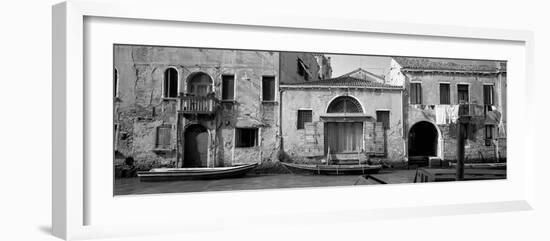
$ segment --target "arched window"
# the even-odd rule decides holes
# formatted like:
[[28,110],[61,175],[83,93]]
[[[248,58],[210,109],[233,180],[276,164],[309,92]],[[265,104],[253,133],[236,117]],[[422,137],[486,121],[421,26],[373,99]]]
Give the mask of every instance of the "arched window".
[[176,98],[178,90],[177,91],[178,83],[178,73],[176,69],[172,68],[168,68],[164,73],[164,89],[163,96],[166,98]]
[[113,95],[114,97],[118,97],[118,84],[119,86],[118,71],[116,67],[115,66],[113,76],[114,82],[113,91],[114,91]]
[[345,96],[340,96],[333,100],[330,104],[327,110],[327,113],[363,113],[362,108],[359,102],[355,99],[351,97]]
[[203,73],[197,73],[190,78],[188,84],[187,92],[192,95],[197,96],[205,96],[211,92],[212,92],[212,81],[211,79],[207,74]]

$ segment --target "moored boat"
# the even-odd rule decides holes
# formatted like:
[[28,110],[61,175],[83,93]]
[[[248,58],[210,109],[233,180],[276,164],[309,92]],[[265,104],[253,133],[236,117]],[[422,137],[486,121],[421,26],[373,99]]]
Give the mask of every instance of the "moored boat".
[[308,172],[314,174],[337,175],[354,175],[371,174],[378,173],[382,167],[381,165],[357,164],[359,165],[333,165],[303,164],[299,164],[280,162],[285,166],[293,170],[304,172]]
[[156,168],[149,171],[138,172],[137,174],[140,180],[144,182],[165,181],[188,180],[217,179],[242,177],[259,164],[255,163],[253,164],[244,164],[227,167],[220,167],[204,168],[200,167],[196,168]]

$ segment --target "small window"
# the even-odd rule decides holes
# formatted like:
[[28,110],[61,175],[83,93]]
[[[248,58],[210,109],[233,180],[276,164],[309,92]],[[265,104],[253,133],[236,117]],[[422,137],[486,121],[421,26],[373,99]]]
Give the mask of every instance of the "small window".
[[411,104],[422,104],[422,88],[421,83],[411,83],[410,86],[410,100]]
[[304,129],[305,122],[306,123],[312,122],[312,110],[298,110],[297,125],[297,129]]
[[256,128],[237,128],[236,130],[235,143],[236,147],[252,147],[257,146],[258,133],[258,129]]
[[390,117],[390,111],[382,110],[377,110],[376,113],[376,120],[377,122],[381,122],[383,125],[383,129],[389,129]]
[[232,75],[223,75],[222,78],[222,100],[234,100],[234,76]]
[[178,73],[176,69],[173,68],[169,68],[165,71],[164,76],[164,92],[163,94],[165,98],[175,98],[177,97]]
[[116,97],[118,97],[118,94],[119,90],[118,92],[119,85],[118,72],[117,68],[114,68],[114,72],[113,76],[114,82],[113,90],[114,90],[113,96]]
[[167,149],[170,147],[171,133],[171,126],[159,126],[158,128],[157,126],[156,144],[156,148],[163,149]]
[[493,135],[494,127],[493,125],[485,125],[485,139],[493,139]]
[[458,103],[468,103],[469,101],[469,86],[465,84],[459,84],[457,85]]
[[450,84],[446,83],[440,83],[440,104],[450,104]]
[[493,85],[485,85],[483,86],[484,100],[484,104],[487,105],[493,105],[494,103],[494,94]]
[[263,96],[262,100],[265,101],[274,101],[275,99],[275,77],[271,76],[263,76],[262,79],[262,90]]

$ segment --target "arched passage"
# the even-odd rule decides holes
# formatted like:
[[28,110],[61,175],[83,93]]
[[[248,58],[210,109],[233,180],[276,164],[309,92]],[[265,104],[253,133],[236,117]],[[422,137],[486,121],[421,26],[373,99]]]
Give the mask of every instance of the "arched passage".
[[411,158],[411,156],[437,156],[438,144],[438,132],[436,128],[432,123],[426,121],[422,121],[417,123],[412,126],[409,132],[408,141],[408,154]]
[[193,124],[185,129],[184,148],[184,154],[183,167],[206,167],[207,165],[208,134],[207,130],[204,126],[197,124]]

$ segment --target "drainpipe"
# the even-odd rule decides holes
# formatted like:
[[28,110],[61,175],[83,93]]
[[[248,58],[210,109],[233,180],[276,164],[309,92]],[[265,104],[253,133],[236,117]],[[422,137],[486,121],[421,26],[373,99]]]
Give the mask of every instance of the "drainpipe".
[[284,90],[280,88],[279,89],[279,98],[280,102],[279,117],[279,128],[280,148],[279,146],[280,151],[284,151],[284,150],[283,143],[284,145],[283,136],[283,132],[282,134],[283,128],[283,123],[282,118],[283,114],[283,98]]

